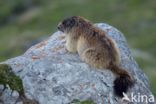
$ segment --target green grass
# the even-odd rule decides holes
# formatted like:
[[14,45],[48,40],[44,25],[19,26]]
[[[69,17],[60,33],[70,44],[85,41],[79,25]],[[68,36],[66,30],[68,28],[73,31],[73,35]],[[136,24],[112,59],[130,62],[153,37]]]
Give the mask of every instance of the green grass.
[[[148,60],[142,56],[135,57],[140,66],[149,77],[152,84],[153,92],[156,93],[156,84],[154,80],[156,75],[155,71],[156,63],[155,59],[156,57],[156,46],[155,48],[156,40],[155,30],[156,24],[156,19],[155,21],[156,13],[156,7],[155,9],[156,1],[154,0],[95,0],[63,0],[31,0],[35,8],[28,9],[28,4],[23,1],[19,0],[14,0],[14,3],[10,0],[5,0],[4,2],[0,1],[0,61],[3,61],[9,58],[17,56],[23,53],[29,47],[25,48],[26,44],[28,44],[42,37],[49,36],[54,32],[57,31],[56,27],[59,22],[66,17],[70,16],[77,15],[83,16],[96,23],[101,22],[105,22],[117,28],[124,33],[130,47],[139,50],[144,53],[146,53],[151,56]],[[15,16],[14,17],[9,16]]]

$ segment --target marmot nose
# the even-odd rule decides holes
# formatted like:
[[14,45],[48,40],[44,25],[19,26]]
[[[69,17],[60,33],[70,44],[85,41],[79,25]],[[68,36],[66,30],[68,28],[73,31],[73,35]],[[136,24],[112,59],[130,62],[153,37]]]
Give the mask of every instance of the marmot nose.
[[58,30],[60,30],[60,26],[59,25],[57,26]]
[[58,29],[59,30],[63,32],[64,32],[63,29],[64,31],[62,23],[59,23],[57,27]]
[[60,22],[57,27],[60,31],[61,29],[61,22]]

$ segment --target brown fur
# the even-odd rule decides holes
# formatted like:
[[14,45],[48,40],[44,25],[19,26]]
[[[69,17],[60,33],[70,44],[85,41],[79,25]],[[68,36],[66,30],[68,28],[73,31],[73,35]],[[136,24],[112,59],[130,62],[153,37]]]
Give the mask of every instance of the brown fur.
[[114,74],[118,76],[114,82],[115,86],[114,84],[115,93],[120,96],[124,96],[122,94],[123,92],[127,92],[128,88],[133,84],[132,78],[131,77],[127,71],[119,67],[120,60],[120,56],[119,49],[114,41],[114,40],[107,36],[105,32],[99,28],[94,26],[92,23],[82,17],[77,16],[73,16],[64,20],[58,25],[58,29],[62,31],[67,34],[66,37],[67,40],[66,45],[68,51],[71,52],[78,52],[82,60],[94,67],[96,68],[105,69],[111,70]]

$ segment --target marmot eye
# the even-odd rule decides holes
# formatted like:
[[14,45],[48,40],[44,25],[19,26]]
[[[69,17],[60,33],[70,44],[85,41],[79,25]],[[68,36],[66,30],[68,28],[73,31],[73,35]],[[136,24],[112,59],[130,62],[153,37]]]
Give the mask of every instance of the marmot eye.
[[67,23],[64,21],[61,23],[64,25]]

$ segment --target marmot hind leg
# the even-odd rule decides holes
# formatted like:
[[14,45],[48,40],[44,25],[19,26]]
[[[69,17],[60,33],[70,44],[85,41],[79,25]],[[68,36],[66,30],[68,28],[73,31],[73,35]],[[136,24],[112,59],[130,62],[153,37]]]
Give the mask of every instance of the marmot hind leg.
[[101,69],[107,68],[108,65],[109,67],[109,61],[104,54],[104,53],[99,52],[98,49],[94,48],[89,48],[85,50],[82,54],[81,56],[80,54],[81,59],[90,65],[96,68]]

